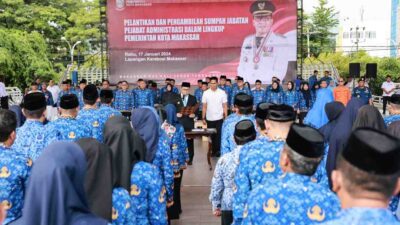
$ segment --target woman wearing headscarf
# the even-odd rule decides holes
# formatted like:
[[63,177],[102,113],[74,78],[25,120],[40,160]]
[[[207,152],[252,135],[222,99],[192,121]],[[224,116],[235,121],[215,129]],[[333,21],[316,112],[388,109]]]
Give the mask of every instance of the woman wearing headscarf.
[[317,82],[312,86],[311,91],[313,95],[313,101],[315,102],[317,97],[317,93],[320,88],[320,86],[319,82]]
[[25,225],[29,224],[40,225],[82,225],[86,224],[95,225],[107,225],[107,221],[94,215],[90,212],[85,193],[84,186],[87,165],[84,153],[76,143],[56,142],[46,147],[42,154],[37,160],[31,174],[25,197],[22,217],[12,223],[14,225]]
[[344,107],[343,103],[336,101],[328,103],[325,106],[325,112],[327,116],[329,121],[330,122],[323,126],[318,130],[323,134],[325,142],[326,143],[328,143],[333,130],[335,127],[336,126],[338,117],[339,117],[345,108],[345,105]]
[[280,88],[280,84],[276,81],[274,81],[271,86],[271,87],[270,91],[267,91],[266,94],[266,101],[267,103],[278,104],[282,104],[284,100],[283,95],[283,93]]
[[[165,106],[164,109],[166,113],[166,120],[163,124],[166,132],[171,139],[172,153],[174,159],[176,154],[177,156],[176,162],[174,164],[174,205],[168,209],[169,219],[179,219],[179,215],[182,211],[181,207],[180,190],[183,173],[187,166],[189,160],[189,156],[187,148],[187,142],[185,136],[185,132],[183,126],[179,122],[177,118],[177,114],[176,109],[174,105],[168,104],[170,105]],[[174,132],[169,132],[174,130]]]
[[166,133],[160,127],[158,115],[151,110],[147,108],[140,108],[132,110],[131,123],[133,127],[144,141],[146,145],[147,151],[146,157],[146,161],[151,163],[156,166],[159,170],[163,183],[166,189],[167,205],[170,206],[173,204],[173,189],[174,177],[173,168],[171,164],[172,158],[171,150],[169,145],[170,141]]
[[336,161],[338,153],[344,148],[350,135],[352,131],[353,124],[356,119],[358,112],[361,107],[365,105],[365,103],[357,98],[352,98],[348,103],[345,109],[339,117],[336,125],[332,132],[331,136],[329,140],[329,148],[327,161],[326,166],[327,174],[329,181],[329,185],[332,186],[331,179],[331,175],[332,171],[336,168]]
[[290,81],[288,82],[287,83],[287,89],[284,93],[284,104],[288,105],[294,108],[295,111],[297,111],[298,101],[298,95],[295,89],[294,82]]
[[325,111],[325,105],[330,102],[334,101],[333,96],[333,94],[331,90],[327,88],[323,88],[319,90],[318,89],[316,101],[315,102],[310,110],[304,120],[304,124],[306,124],[318,129],[320,128],[329,122],[328,118]]
[[299,119],[299,123],[303,125],[303,121],[310,109],[312,108],[314,101],[313,95],[309,87],[309,86],[308,82],[304,82],[303,81],[302,86],[298,94],[298,103],[297,112]]
[[371,105],[365,105],[359,109],[356,119],[353,125],[353,130],[354,130],[360,127],[368,127],[376,129],[381,131],[385,131],[386,130],[386,126],[384,122],[384,120],[381,114],[377,108]]
[[83,138],[76,142],[81,148],[86,156],[87,164],[87,171],[84,185],[89,207],[94,214],[107,220],[112,222],[113,225],[132,225],[136,224],[134,210],[131,206],[131,199],[128,191],[121,187],[114,187],[112,176],[112,154],[111,150],[107,145],[99,143],[96,139],[90,138]]
[[[121,116],[114,116],[106,122],[104,130],[104,143],[109,146],[112,152],[113,176],[113,181],[114,187],[122,187],[130,192],[131,200],[131,206],[135,213],[137,224],[166,224],[166,211],[165,190],[163,186],[162,180],[156,167],[149,163],[144,162],[146,152],[144,147],[146,146],[144,142],[132,127],[127,119]],[[142,149],[138,150],[139,145]]]
[[166,87],[166,91],[162,94],[162,98],[161,102],[165,107],[165,105],[172,104],[176,106],[176,107],[180,107],[180,98],[179,94],[175,93],[173,90],[173,85],[171,84],[167,84]]

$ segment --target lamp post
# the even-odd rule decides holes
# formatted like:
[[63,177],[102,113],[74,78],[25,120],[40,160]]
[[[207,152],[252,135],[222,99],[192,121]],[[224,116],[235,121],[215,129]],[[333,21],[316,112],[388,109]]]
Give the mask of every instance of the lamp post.
[[82,43],[81,41],[78,41],[71,46],[70,42],[64,37],[62,37],[61,40],[66,42],[68,44],[70,51],[71,65],[73,65],[74,59],[73,60],[74,54],[74,50],[76,46]]

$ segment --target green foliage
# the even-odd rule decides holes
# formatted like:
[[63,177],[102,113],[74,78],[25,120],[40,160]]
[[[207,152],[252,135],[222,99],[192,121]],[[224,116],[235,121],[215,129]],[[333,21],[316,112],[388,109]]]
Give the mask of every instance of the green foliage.
[[[87,58],[99,51],[100,35],[99,27],[100,23],[99,0],[94,0],[90,1],[84,0],[0,0],[0,74],[5,76],[10,85],[16,85],[23,87],[30,83],[34,76],[38,76],[46,78],[58,78],[64,71],[69,61],[69,49],[67,44],[60,38],[65,37],[72,45],[77,41],[83,42],[76,47],[75,55],[79,52]],[[94,64],[93,59],[90,64]]]

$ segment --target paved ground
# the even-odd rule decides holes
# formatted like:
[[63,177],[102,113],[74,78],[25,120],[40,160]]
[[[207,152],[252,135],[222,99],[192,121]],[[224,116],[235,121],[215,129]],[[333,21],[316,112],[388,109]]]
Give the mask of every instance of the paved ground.
[[[184,171],[183,180],[183,186],[181,192],[182,209],[183,211],[180,220],[176,220],[172,221],[172,225],[220,225],[220,219],[212,215],[211,206],[208,199],[210,191],[210,187],[213,171],[209,171],[206,156],[207,150],[206,146],[207,142],[203,142],[199,140],[195,140],[195,156],[193,165]],[[213,168],[217,160],[218,159],[212,159]]]

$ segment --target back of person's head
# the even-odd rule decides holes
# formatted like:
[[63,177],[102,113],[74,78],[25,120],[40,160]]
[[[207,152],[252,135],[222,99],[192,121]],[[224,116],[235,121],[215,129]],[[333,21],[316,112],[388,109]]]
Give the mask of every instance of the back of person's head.
[[400,110],[400,94],[393,94],[390,98],[390,104],[391,102],[390,107],[391,107],[397,110]]
[[372,128],[383,131],[386,129],[386,126],[383,118],[381,114],[377,108],[371,105],[366,105],[361,107],[358,111],[358,113],[356,119],[353,124],[353,130],[354,130],[360,127],[367,127]]
[[4,109],[0,109],[0,143],[7,141],[12,133],[15,132],[17,125],[17,121],[15,113],[9,110]]
[[79,102],[77,96],[74,94],[65,94],[67,95],[63,95],[60,100],[60,110],[62,115],[65,114],[69,114],[73,116],[77,116],[74,114],[77,114],[79,105]]
[[315,173],[324,154],[324,138],[322,134],[317,130],[309,126],[296,124],[293,124],[290,129],[287,137],[286,142],[284,149],[282,153],[281,162],[282,169],[285,171],[290,170],[295,173],[308,176],[311,176]]
[[98,97],[99,99],[99,94],[97,89],[95,85],[91,84],[90,84],[86,86],[83,91],[83,100],[86,105],[92,105],[96,104]]
[[270,106],[274,104],[262,102],[257,105],[256,110],[255,116],[257,125],[262,131],[266,130],[265,123],[266,118],[267,120],[268,111]]
[[29,119],[39,119],[43,117],[46,110],[46,99],[43,93],[37,92],[33,92],[35,93],[31,93],[24,96],[21,106],[23,109],[23,114]]
[[108,89],[106,90],[101,90],[100,93],[100,99],[102,104],[111,104],[114,97],[113,95],[113,91]]
[[234,135],[234,139],[237,145],[243,145],[256,139],[256,131],[253,122],[249,120],[242,120],[235,125]]
[[246,115],[250,114],[252,113],[253,105],[253,97],[247,94],[243,93],[239,93],[235,96],[234,100],[234,104],[235,106],[238,110],[239,114]]
[[382,199],[389,200],[395,193],[398,189],[398,181],[400,173],[400,140],[384,132],[369,128],[357,128],[351,135],[345,148],[339,155],[337,162],[337,172],[332,173],[333,186],[333,190],[337,192],[343,188],[352,198],[372,198],[377,197]]

